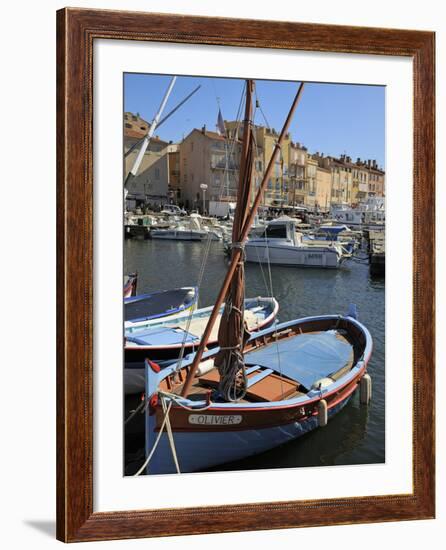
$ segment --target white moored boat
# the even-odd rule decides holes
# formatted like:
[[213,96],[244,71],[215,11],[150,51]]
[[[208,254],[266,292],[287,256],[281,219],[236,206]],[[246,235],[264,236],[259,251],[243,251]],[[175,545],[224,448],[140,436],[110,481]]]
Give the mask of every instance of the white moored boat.
[[349,227],[360,228],[372,228],[378,226],[383,226],[385,222],[385,197],[369,197],[367,200],[361,203],[355,208],[353,208],[348,205],[343,204],[331,206],[330,215],[336,222],[348,225]]
[[193,215],[183,221],[182,221],[172,227],[167,229],[153,230],[151,232],[151,237],[154,239],[179,240],[200,241],[208,239],[213,240],[221,240],[222,236],[221,234],[215,230],[202,225],[200,219],[201,217],[197,215]]
[[348,255],[347,251],[339,242],[313,242],[303,240],[303,235],[296,230],[296,222],[293,218],[282,217],[268,223],[266,227],[256,234],[251,236],[245,245],[246,261],[303,267],[338,268]]

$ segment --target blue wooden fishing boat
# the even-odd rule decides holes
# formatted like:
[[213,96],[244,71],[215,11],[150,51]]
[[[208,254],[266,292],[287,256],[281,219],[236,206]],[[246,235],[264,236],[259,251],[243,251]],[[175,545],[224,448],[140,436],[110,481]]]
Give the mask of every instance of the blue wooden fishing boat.
[[[260,453],[290,441],[329,422],[332,417],[344,407],[361,384],[366,401],[369,397],[369,378],[365,374],[372,350],[372,341],[369,331],[352,316],[327,315],[302,319],[281,324],[252,335],[244,350],[244,361],[247,384],[245,396],[236,402],[227,402],[219,391],[219,373],[214,364],[219,348],[205,353],[202,360],[203,374],[196,376],[186,398],[181,396],[181,389],[193,363],[194,355],[186,359],[178,372],[176,364],[157,372],[157,366],[146,360],[147,393],[150,397],[146,423],[147,457],[153,452],[146,473],[159,474],[199,471]],[[164,423],[169,406],[169,422],[174,444],[174,451]]]
[[[232,238],[231,261],[197,351],[189,357],[163,369],[149,359],[145,361],[146,377],[146,407],[145,424],[146,458],[137,473],[161,474],[198,471],[257,454],[286,443],[316,428],[326,426],[330,419],[346,405],[355,391],[360,388],[362,402],[367,403],[371,394],[371,380],[366,372],[372,349],[372,338],[367,328],[358,321],[355,307],[351,305],[346,315],[323,315],[294,320],[249,335],[242,316],[244,297],[244,248],[265,188],[274,168],[282,144],[303,88],[301,83],[251,207],[255,139],[252,134],[252,104],[253,82],[249,79],[246,83],[246,97],[240,175]],[[207,345],[223,301],[225,306],[218,332],[218,348],[207,351]]]
[[145,325],[148,321],[163,318],[163,319],[172,318],[196,308],[198,300],[198,289],[195,287],[183,287],[175,289],[154,292],[146,294],[131,296],[124,299],[124,309],[125,329],[140,327]]

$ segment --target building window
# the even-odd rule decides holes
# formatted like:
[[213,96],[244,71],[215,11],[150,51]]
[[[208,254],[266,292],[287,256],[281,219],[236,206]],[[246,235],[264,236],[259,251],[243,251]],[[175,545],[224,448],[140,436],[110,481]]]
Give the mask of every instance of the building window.
[[125,123],[125,127],[128,128],[132,128],[132,124],[130,123]]

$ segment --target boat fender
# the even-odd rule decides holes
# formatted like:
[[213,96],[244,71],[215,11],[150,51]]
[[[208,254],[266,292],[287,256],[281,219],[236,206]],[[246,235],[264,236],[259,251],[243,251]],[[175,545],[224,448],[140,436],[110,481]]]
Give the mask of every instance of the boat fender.
[[319,425],[320,427],[324,427],[327,425],[328,421],[328,407],[327,402],[325,399],[321,399],[318,404],[318,413]]
[[206,394],[206,406],[209,406],[211,403],[212,390],[208,390]]
[[372,382],[371,378],[369,374],[365,374],[362,378],[360,382],[360,403],[362,404],[366,404],[366,405],[370,402],[372,394]]
[[209,360],[202,361],[199,366],[196,373],[196,377],[200,377],[209,372],[214,368],[214,359],[207,359]]
[[151,417],[154,413],[155,414],[157,406],[159,401],[158,394],[153,394],[149,401],[149,414]]
[[155,373],[159,373],[161,369],[160,365],[159,364],[155,362],[150,360],[151,359],[147,359],[147,362],[151,368]]
[[347,316],[357,320],[358,318],[358,312],[356,304],[350,302],[347,314]]

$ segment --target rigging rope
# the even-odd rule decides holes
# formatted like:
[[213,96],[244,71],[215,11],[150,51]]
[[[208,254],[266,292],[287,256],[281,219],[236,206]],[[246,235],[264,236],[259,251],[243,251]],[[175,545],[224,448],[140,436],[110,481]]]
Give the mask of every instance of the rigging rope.
[[[209,233],[206,238],[206,245],[198,276],[197,284],[198,294],[199,294],[204,276],[205,270],[209,255],[211,246],[211,234]],[[177,373],[181,368],[184,357],[186,341],[188,336],[193,316],[193,312],[192,309],[189,313],[177,363],[176,369]],[[240,118],[243,102],[245,87],[243,88],[237,112],[236,119],[238,121],[233,138],[229,141],[230,149],[229,154],[232,155],[234,150],[237,139],[239,128],[241,123]],[[225,177],[223,177],[219,190],[219,200],[223,197],[225,181]],[[223,176],[229,171],[228,166],[228,154],[226,154],[226,159],[225,168]],[[214,83],[213,82],[217,103],[219,106],[219,101],[216,92]],[[225,149],[227,153],[227,144],[225,140]]]
[[[265,231],[264,235],[266,246],[266,251],[267,267],[269,282],[269,288],[270,296],[274,298],[274,293],[272,279],[272,275],[270,257],[269,241],[267,236],[266,229],[267,226],[265,226]],[[276,328],[277,324],[277,317],[273,321],[273,325],[275,329],[274,336],[276,344],[277,358],[279,371],[281,375],[280,383],[281,385],[282,396],[284,395],[283,376],[281,366],[279,345],[278,340],[278,336]],[[268,123],[262,109],[261,110],[260,102],[256,98],[256,107],[257,104],[269,128]],[[256,137],[254,137],[255,144],[257,153],[258,155],[258,148],[257,144]],[[255,247],[257,252],[259,263],[261,266],[260,258],[258,252],[257,247]],[[280,155],[282,155],[282,151],[280,147]],[[262,276],[264,275],[262,268]]]

